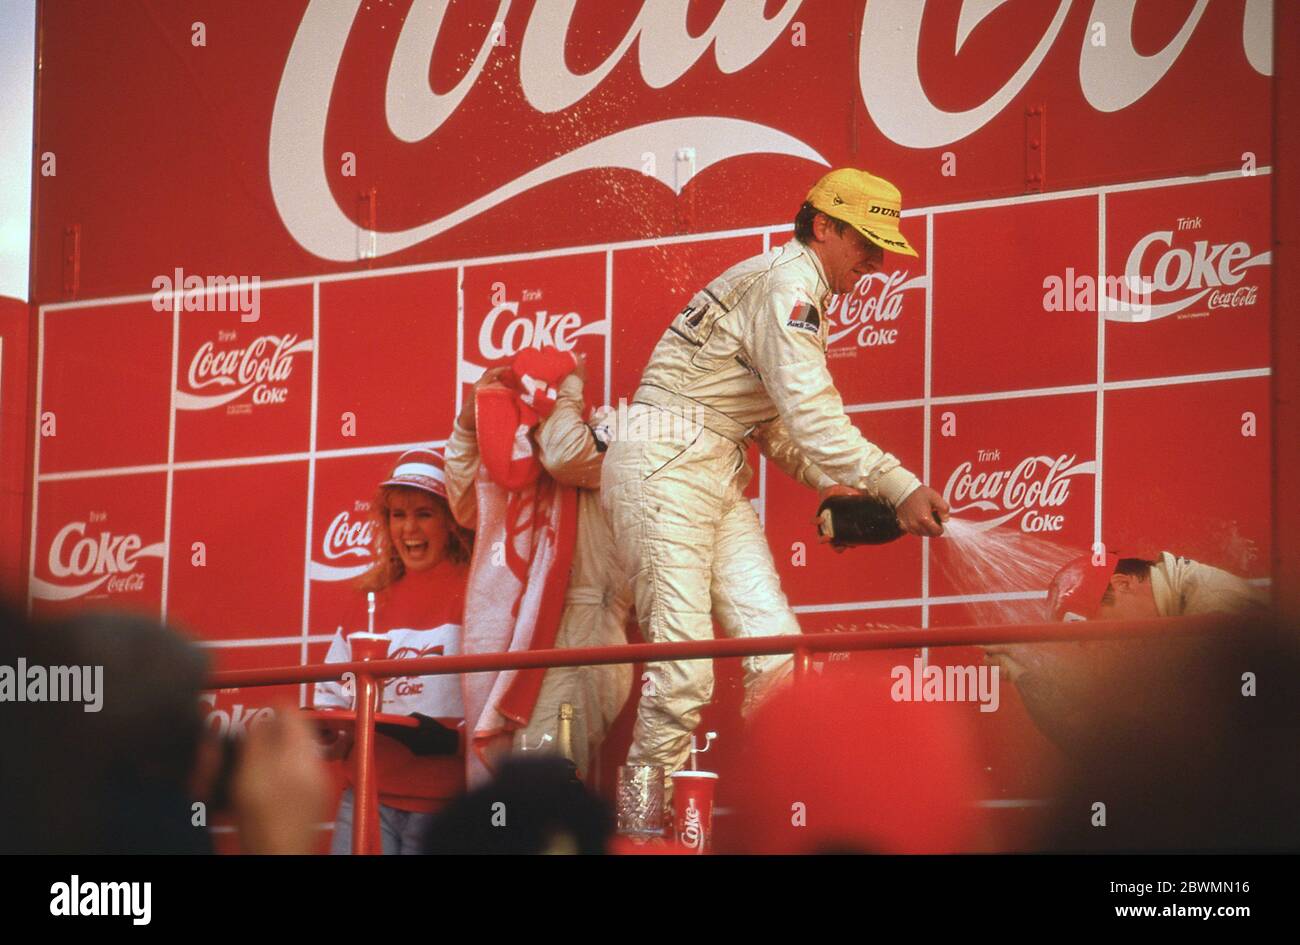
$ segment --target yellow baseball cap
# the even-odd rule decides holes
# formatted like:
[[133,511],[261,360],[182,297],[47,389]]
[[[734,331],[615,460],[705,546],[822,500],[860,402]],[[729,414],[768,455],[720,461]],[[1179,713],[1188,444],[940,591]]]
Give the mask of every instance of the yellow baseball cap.
[[851,168],[840,168],[829,173],[819,180],[808,193],[806,201],[825,214],[852,225],[870,241],[885,250],[913,256],[918,255],[900,231],[901,193],[892,183],[864,171]]

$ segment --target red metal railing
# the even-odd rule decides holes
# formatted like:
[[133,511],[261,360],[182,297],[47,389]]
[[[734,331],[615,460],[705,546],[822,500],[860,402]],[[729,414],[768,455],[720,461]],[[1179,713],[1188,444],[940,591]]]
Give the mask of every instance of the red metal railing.
[[352,752],[355,790],[353,829],[353,852],[378,853],[371,835],[378,816],[378,793],[374,773],[375,702],[380,680],[388,678],[553,667],[726,658],[793,653],[796,685],[808,677],[815,653],[1023,643],[1040,643],[1197,634],[1223,627],[1223,615],[1196,616],[1134,620],[896,629],[650,644],[641,644],[399,659],[367,659],[351,662],[218,672],[210,676],[209,690],[331,681],[354,675],[356,696],[355,745]]

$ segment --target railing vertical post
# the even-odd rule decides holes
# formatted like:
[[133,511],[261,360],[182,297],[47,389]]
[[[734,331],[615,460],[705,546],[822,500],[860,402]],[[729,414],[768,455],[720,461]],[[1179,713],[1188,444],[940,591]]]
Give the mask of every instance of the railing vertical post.
[[812,655],[810,650],[805,647],[796,646],[793,653],[793,674],[795,686],[801,688],[807,682],[812,670]]
[[375,744],[375,697],[380,688],[377,681],[367,673],[356,673],[356,710],[354,760],[354,807],[352,849],[354,853],[373,855],[382,851],[373,847],[372,832],[377,828],[378,808],[378,788],[374,770]]
[[[355,742],[352,754],[354,794],[352,836],[352,850],[354,854],[380,854],[383,846],[376,839],[379,835],[378,785],[375,770],[375,714],[382,701],[383,683],[366,668],[360,668],[353,674],[355,695]],[[378,634],[356,633],[349,638],[353,662],[367,662],[387,658],[390,640]]]

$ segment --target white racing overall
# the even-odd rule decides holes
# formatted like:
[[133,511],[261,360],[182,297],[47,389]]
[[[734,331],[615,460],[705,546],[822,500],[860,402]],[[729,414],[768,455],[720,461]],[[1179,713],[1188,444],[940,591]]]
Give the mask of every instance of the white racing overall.
[[[784,471],[816,490],[838,483],[862,489],[896,507],[920,484],[895,458],[866,440],[847,417],[826,365],[828,285],[815,254],[796,240],[732,267],[694,297],[673,322],[653,352],[622,428],[608,450],[602,472],[601,496],[626,573],[630,574],[642,633],[652,643],[711,639],[714,617],[730,638],[798,634],[801,629],[784,595],[759,519],[744,490],[752,475],[745,456],[751,439]],[[710,660],[653,664],[650,684],[643,687],[629,763],[662,764],[667,775],[683,766],[689,753],[689,738],[713,692]],[[746,715],[790,672],[789,655],[745,658]]]

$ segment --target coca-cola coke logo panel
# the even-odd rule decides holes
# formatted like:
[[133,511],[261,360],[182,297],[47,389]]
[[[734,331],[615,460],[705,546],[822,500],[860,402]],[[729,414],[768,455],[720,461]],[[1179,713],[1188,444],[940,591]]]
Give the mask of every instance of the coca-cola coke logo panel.
[[172,312],[156,312],[149,304],[131,303],[45,312],[39,426],[40,469],[49,472],[165,463],[168,458],[168,388],[170,383]]
[[455,354],[457,339],[456,270],[452,269],[320,284],[318,449],[332,449],[416,442],[447,436],[455,413]]
[[955,538],[930,540],[930,593],[935,596],[1026,592],[1043,590],[1051,574],[1034,575],[1015,560],[1050,560],[1052,552],[1036,543],[1046,541],[1061,547],[1088,548],[1092,542],[1096,479],[1096,395],[1071,394],[946,405],[936,408],[932,424],[932,486],[944,496],[953,514],[969,528],[1021,537],[1009,548],[997,540],[977,554],[969,547],[954,546]]
[[1267,177],[1240,177],[1236,179],[1110,195],[1107,199],[1107,274],[1149,285],[1149,310],[1106,314],[1106,377],[1120,379],[1260,368],[1269,364],[1269,325],[1271,272],[1270,189]]
[[187,460],[305,451],[309,445],[314,351],[311,286],[292,286],[260,290],[259,318],[249,323],[240,312],[200,311],[181,313],[176,396],[176,459]]
[[174,474],[168,615],[169,619],[205,639],[253,639],[301,635],[302,629],[306,528],[307,462],[297,461],[179,470]]
[[827,361],[837,388],[847,404],[916,399],[924,396],[927,272],[925,261],[924,218],[911,218],[903,225],[921,254],[918,259],[887,253],[883,270],[862,278],[853,291],[835,297],[826,314],[828,324]]
[[30,585],[34,615],[57,616],[88,608],[104,608],[130,611],[158,617],[162,603],[165,548],[166,474],[152,473],[127,476],[100,476],[42,483],[39,487],[34,552],[34,569]]

